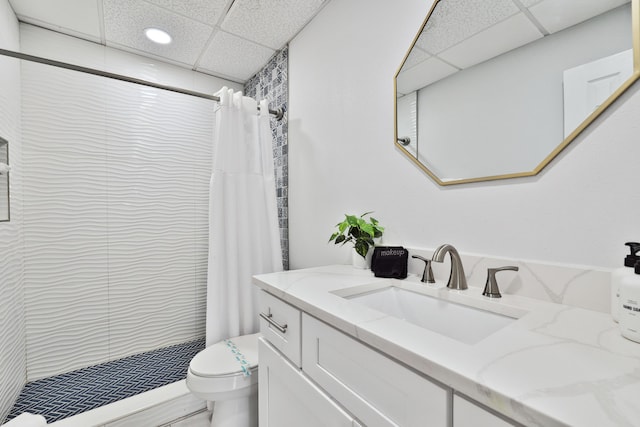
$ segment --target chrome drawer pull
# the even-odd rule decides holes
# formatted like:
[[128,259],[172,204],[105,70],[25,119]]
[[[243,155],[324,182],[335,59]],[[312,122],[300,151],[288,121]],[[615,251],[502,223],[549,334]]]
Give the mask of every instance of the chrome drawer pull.
[[265,314],[261,312],[259,315],[271,325],[275,328],[282,333],[286,333],[287,327],[287,325],[281,325],[274,321],[272,318],[273,315],[269,312],[268,314]]

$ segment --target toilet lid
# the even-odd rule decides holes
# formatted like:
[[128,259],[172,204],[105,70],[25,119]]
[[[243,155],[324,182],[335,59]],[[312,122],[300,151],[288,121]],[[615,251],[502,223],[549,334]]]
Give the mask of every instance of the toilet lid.
[[248,371],[258,366],[258,340],[260,333],[257,334],[247,335],[237,337],[222,341],[212,345],[201,351],[192,359],[189,366],[192,373],[202,377],[214,377],[236,375],[243,373],[243,365]]

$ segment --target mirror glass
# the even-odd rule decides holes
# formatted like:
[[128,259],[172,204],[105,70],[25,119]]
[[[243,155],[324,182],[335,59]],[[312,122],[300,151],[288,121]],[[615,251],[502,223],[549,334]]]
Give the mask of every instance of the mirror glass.
[[632,24],[637,25],[637,0],[626,0],[436,0],[396,75],[396,145],[437,182],[444,185],[535,175],[541,170],[638,77],[638,61],[634,59],[633,47],[638,44],[632,35]]
[[0,137],[0,221],[9,221],[10,217],[9,202],[9,175],[8,166],[9,162],[8,155],[8,141]]

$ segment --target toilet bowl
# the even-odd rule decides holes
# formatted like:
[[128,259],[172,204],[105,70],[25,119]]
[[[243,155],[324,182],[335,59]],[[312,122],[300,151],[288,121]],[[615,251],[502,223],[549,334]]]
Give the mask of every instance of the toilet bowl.
[[199,352],[190,362],[186,380],[187,386],[193,395],[213,403],[213,412],[211,427],[258,427],[258,339],[260,333],[227,339],[212,345]]

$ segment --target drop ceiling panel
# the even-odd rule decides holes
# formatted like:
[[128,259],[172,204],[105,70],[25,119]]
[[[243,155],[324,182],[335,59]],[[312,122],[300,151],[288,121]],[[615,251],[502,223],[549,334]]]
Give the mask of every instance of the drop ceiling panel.
[[[191,69],[197,69],[237,82],[243,82],[261,68],[276,50],[283,48],[330,0],[9,0],[20,21],[118,49]],[[144,37],[143,30],[148,27],[160,28],[172,34],[173,42],[168,45],[155,44]],[[212,53],[212,46],[219,51]]]
[[410,69],[401,73],[397,79],[397,90],[403,93],[409,93],[424,87],[434,82],[452,74],[460,70],[444,62],[435,57],[432,57]]
[[276,52],[273,50],[248,41],[234,35],[219,30],[215,35],[209,47],[203,55],[198,66],[198,70],[229,78],[233,77],[236,80],[245,81],[261,69],[268,60]]
[[[193,65],[199,57],[203,47],[207,42],[213,30],[212,27],[141,0],[103,0],[105,28],[105,34],[108,46],[115,45],[123,46],[143,53],[147,53],[185,64]],[[156,44],[147,39],[143,31],[149,27],[153,27],[161,29],[169,33],[173,39],[172,43],[165,45]]]
[[627,3],[631,0],[600,0],[596,2],[584,2],[584,0],[544,0],[529,9],[532,14],[550,33],[554,33],[584,21],[590,18]]
[[522,12],[518,14],[475,35],[455,46],[443,52],[438,56],[448,62],[460,68],[467,68],[524,45],[544,36],[537,28]]
[[215,25],[221,18],[232,0],[146,0],[149,2],[173,12],[180,14],[191,19],[199,21],[209,25]]
[[403,65],[403,71],[413,67],[429,58],[430,56],[432,56],[418,48],[413,48],[410,53]]
[[279,49],[289,40],[312,18],[322,5],[323,0],[308,0],[304,1],[296,0],[236,0],[224,20],[221,26],[224,30],[244,38],[269,47],[273,49]]
[[31,23],[57,31],[73,34],[79,34],[88,35],[92,41],[100,40],[100,25],[99,0],[58,0],[54,1],[48,0],[10,0],[10,3],[15,13],[21,21]]
[[518,7],[510,0],[494,0],[492,7],[488,8],[485,0],[449,0],[440,2],[429,19],[423,33],[417,42],[422,49],[432,54],[437,54],[459,43],[469,37],[519,12]]

